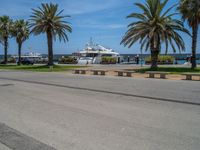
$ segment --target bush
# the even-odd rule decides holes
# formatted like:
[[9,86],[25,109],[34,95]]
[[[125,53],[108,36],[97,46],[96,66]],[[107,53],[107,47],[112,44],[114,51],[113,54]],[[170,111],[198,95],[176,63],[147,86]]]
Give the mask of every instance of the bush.
[[[160,56],[159,54],[158,59],[158,64],[173,64],[173,63],[175,59],[173,56],[168,55]],[[146,64],[150,64],[151,62],[151,56],[147,57],[145,59]]]
[[100,63],[105,64],[116,64],[117,62],[117,58],[109,57],[102,57],[102,62]]
[[64,57],[60,59],[59,59],[58,63],[61,64],[77,64],[78,63],[76,59],[72,57]]
[[16,59],[12,57],[8,58],[8,63],[16,63]]
[[35,63],[40,64],[47,64],[48,63],[48,59],[42,58],[44,59],[36,60]]

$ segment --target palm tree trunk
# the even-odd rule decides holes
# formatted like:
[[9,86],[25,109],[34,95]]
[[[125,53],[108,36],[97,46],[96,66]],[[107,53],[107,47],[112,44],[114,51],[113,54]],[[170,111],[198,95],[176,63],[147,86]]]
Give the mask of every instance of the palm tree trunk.
[[8,38],[5,38],[4,41],[4,63],[7,64],[7,60],[8,46]]
[[157,65],[159,52],[158,50],[152,50],[151,53],[151,63],[152,61],[151,66],[152,69],[155,69],[159,66]]
[[21,51],[22,43],[18,43],[18,65],[21,65]]
[[151,68],[154,69],[155,69],[159,66],[157,64],[159,52],[159,48],[158,47],[160,46],[158,41],[156,47],[153,39],[151,42],[150,49],[151,47]]
[[196,27],[195,25],[192,29],[192,55],[191,59],[192,67],[191,65],[192,69],[193,69],[197,67],[196,60],[196,55],[197,41],[198,28],[198,24]]
[[47,31],[47,36],[48,50],[48,64],[49,66],[53,66],[53,39],[52,34],[50,29],[48,30]]

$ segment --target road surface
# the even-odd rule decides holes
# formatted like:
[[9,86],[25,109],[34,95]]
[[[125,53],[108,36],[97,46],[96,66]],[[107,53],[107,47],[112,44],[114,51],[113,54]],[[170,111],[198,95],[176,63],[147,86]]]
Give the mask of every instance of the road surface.
[[200,144],[200,86],[199,82],[187,81],[176,81],[153,79],[140,79],[112,77],[103,77],[83,76],[60,73],[41,73],[2,71],[0,73],[0,150],[36,150],[52,150],[124,150],[199,150]]

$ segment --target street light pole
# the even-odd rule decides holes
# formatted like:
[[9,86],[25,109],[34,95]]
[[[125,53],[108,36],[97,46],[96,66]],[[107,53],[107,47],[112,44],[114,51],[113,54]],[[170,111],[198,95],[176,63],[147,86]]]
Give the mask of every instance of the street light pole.
[[143,53],[141,49],[141,67],[143,67]]

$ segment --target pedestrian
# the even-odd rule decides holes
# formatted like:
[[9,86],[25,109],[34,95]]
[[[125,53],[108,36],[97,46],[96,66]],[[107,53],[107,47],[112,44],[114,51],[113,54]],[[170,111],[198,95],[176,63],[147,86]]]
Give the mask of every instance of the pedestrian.
[[139,55],[137,55],[136,58],[136,63],[138,66],[139,62]]

